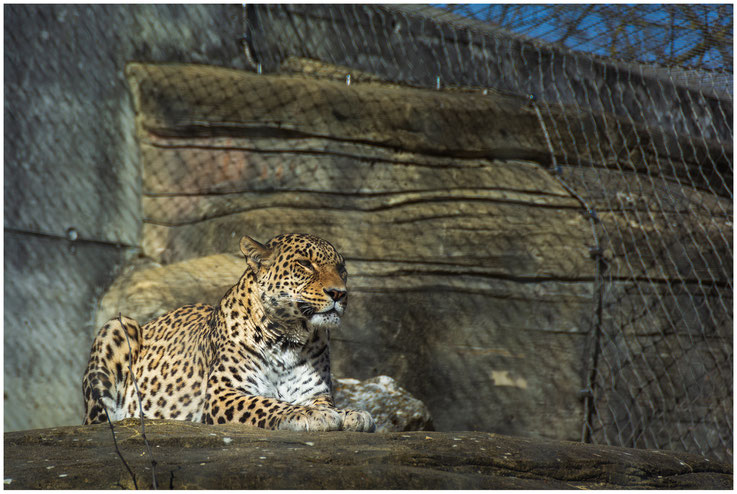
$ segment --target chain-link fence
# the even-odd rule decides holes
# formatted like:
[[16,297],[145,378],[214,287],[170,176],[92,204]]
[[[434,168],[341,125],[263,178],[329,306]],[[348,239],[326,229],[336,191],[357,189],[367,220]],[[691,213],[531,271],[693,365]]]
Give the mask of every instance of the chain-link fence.
[[[732,423],[732,6],[452,6],[441,10],[422,7],[387,9],[367,22],[364,8],[349,6],[319,10],[289,8],[246,9],[247,40],[262,67],[272,70],[290,55],[314,58],[381,76],[385,80],[427,88],[459,87],[494,90],[530,98],[549,152],[542,162],[578,203],[592,225],[590,246],[595,283],[589,337],[585,352],[582,440],[638,447],[682,449],[731,458]],[[485,133],[490,129],[476,120],[477,114],[458,105],[450,118],[440,110],[435,117],[449,119],[439,124]],[[336,42],[327,46],[315,32],[315,23],[335,33]],[[311,21],[310,30],[298,22],[284,22],[289,16]],[[570,272],[573,267],[560,260],[559,271]],[[430,242],[447,242],[439,232]],[[445,181],[448,191],[463,185]],[[494,250],[487,242],[475,248]]]
[[[587,352],[586,416],[581,440],[635,447],[682,449],[731,458],[732,436],[732,45],[732,6],[502,6],[489,7],[455,6],[447,8],[555,43],[556,49],[530,40],[508,57],[517,82],[502,89],[538,97],[542,124],[547,129],[554,173],[569,186],[587,211],[593,225],[592,258],[596,263],[596,313]],[[552,108],[562,103],[576,109],[579,118],[556,121]],[[485,60],[481,67],[502,65],[497,60]],[[576,142],[569,151],[566,141],[573,136]],[[587,127],[603,134],[578,132]],[[499,87],[499,82],[489,79],[485,85]],[[488,34],[497,41],[504,35]]]
[[[140,164],[141,228],[138,244],[144,257],[181,273],[176,287],[140,298],[149,279],[130,288],[128,313],[156,304],[145,316],[188,302],[218,302],[195,298],[235,282],[198,266],[223,264],[212,255],[235,253],[242,233],[262,241],[287,231],[305,231],[329,239],[345,254],[350,274],[351,312],[333,342],[336,373],[358,378],[387,373],[430,406],[438,429],[474,429],[639,447],[687,450],[726,460],[732,457],[732,6],[450,6],[446,8],[339,5],[234,5],[226,7],[129,7],[106,13],[127,28],[104,36],[132,48],[115,59],[125,94],[119,127],[126,143],[135,137],[137,152],[119,151]],[[6,122],[22,113],[6,100]],[[47,35],[44,43],[64,43],[65,35]],[[38,68],[55,74],[67,68]]]
[[[470,23],[469,29],[451,37],[440,60],[448,67],[460,67],[472,61],[473,45],[497,45],[495,56],[475,61],[477,79],[456,80],[450,72],[441,73],[443,81],[486,86],[536,98],[552,158],[550,171],[566,184],[587,211],[593,226],[592,259],[597,263],[594,324],[587,349],[587,380],[584,390],[586,413],[581,440],[635,447],[683,449],[730,459],[732,452],[732,100],[732,7],[727,5],[470,6],[456,5],[446,9],[534,37],[523,41],[504,32]],[[562,104],[575,109],[577,117],[557,120],[555,107]]]

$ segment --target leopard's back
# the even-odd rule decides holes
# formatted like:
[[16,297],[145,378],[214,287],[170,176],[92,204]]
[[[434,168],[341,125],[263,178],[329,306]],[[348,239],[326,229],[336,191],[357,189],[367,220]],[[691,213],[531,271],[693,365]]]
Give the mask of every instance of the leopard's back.
[[[152,320],[135,331],[129,331],[128,339],[120,338],[120,322],[118,318],[111,320],[102,328],[95,341],[87,371],[83,380],[83,390],[98,385],[100,395],[110,394],[104,405],[113,420],[138,416],[141,407],[146,417],[202,421],[211,353],[210,322],[214,307],[203,304],[194,304],[181,307]],[[84,423],[96,423],[106,421],[104,411],[92,404],[86,406]],[[126,317],[124,321],[131,326],[138,324],[133,320]],[[92,377],[98,375],[107,377],[93,382]],[[134,380],[130,377],[129,366],[133,369]]]

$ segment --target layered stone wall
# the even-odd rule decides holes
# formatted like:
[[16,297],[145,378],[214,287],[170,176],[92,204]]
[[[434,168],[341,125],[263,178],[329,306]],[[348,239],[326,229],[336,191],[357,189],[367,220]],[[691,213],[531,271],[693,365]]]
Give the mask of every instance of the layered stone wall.
[[[347,85],[343,78],[315,78],[315,62],[306,62],[302,75],[261,75],[206,66],[130,64],[127,70],[134,97],[143,169],[143,254],[152,261],[118,279],[103,301],[97,324],[121,311],[142,321],[189,302],[215,302],[240,276],[245,266],[237,253],[237,242],[244,233],[264,241],[282,232],[305,231],[327,238],[345,254],[350,275],[351,304],[343,328],[333,336],[335,371],[341,376],[366,378],[385,373],[428,404],[438,430],[485,430],[579,440],[586,411],[581,398],[596,308],[596,264],[590,253],[595,241],[583,203],[550,172],[548,149],[537,115],[528,100],[492,93],[424,90],[381,83],[370,78]],[[656,230],[668,246],[671,233],[656,217],[651,222],[627,227],[635,236],[622,234],[620,243],[605,246],[603,257],[622,278],[643,277],[665,281],[712,273],[720,260],[691,251],[668,253],[677,261],[665,272],[656,265],[631,263],[629,257]],[[597,115],[599,122],[562,141],[561,156],[581,153],[575,143],[584,139],[617,140],[603,129],[615,127],[652,139],[642,128],[609,115]],[[603,173],[613,191],[634,190],[630,203],[645,209],[652,198],[636,174]],[[678,195],[684,206],[694,202],[725,208],[718,197],[691,188]],[[626,211],[602,210],[599,221],[613,233],[627,220]],[[551,107],[551,120],[563,122],[578,116],[567,107]],[[623,303],[638,304],[623,282],[611,291]],[[575,180],[588,181],[587,170],[563,163]],[[684,161],[670,173],[686,173],[698,164]],[[654,187],[670,187],[666,176],[652,178]],[[609,198],[590,198],[598,209]],[[647,320],[633,331],[648,331]],[[292,70],[303,62],[292,60]]]

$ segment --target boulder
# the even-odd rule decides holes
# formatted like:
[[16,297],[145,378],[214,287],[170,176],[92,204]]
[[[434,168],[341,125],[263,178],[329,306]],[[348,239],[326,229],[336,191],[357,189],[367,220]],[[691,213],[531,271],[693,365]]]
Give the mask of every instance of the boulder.
[[396,381],[388,376],[382,375],[362,381],[350,378],[334,379],[334,398],[337,407],[358,409],[368,411],[372,416],[376,424],[376,432],[414,431],[421,430],[433,430],[433,424],[431,414],[423,402],[413,397],[409,392],[397,385]]
[[732,489],[733,474],[731,465],[686,453],[630,449],[550,440],[518,438],[483,432],[393,432],[382,434],[335,432],[329,433],[270,431],[238,425],[215,426],[177,421],[145,421],[146,447],[139,420],[129,419],[114,424],[117,446],[131,472],[120,459],[108,424],[13,432],[4,434],[4,489],[81,489],[152,488],[154,469],[157,488],[191,489],[573,489],[666,488]]

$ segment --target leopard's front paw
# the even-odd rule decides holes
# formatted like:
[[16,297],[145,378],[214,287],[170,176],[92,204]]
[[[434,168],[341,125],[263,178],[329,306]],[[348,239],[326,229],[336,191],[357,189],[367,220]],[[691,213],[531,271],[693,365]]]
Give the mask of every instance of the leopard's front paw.
[[338,410],[330,408],[307,408],[293,413],[285,417],[279,424],[278,429],[282,430],[301,431],[334,431],[341,430],[344,420],[343,415]]
[[344,409],[339,411],[344,414],[342,430],[348,431],[367,432],[374,432],[376,428],[375,422],[367,411]]

